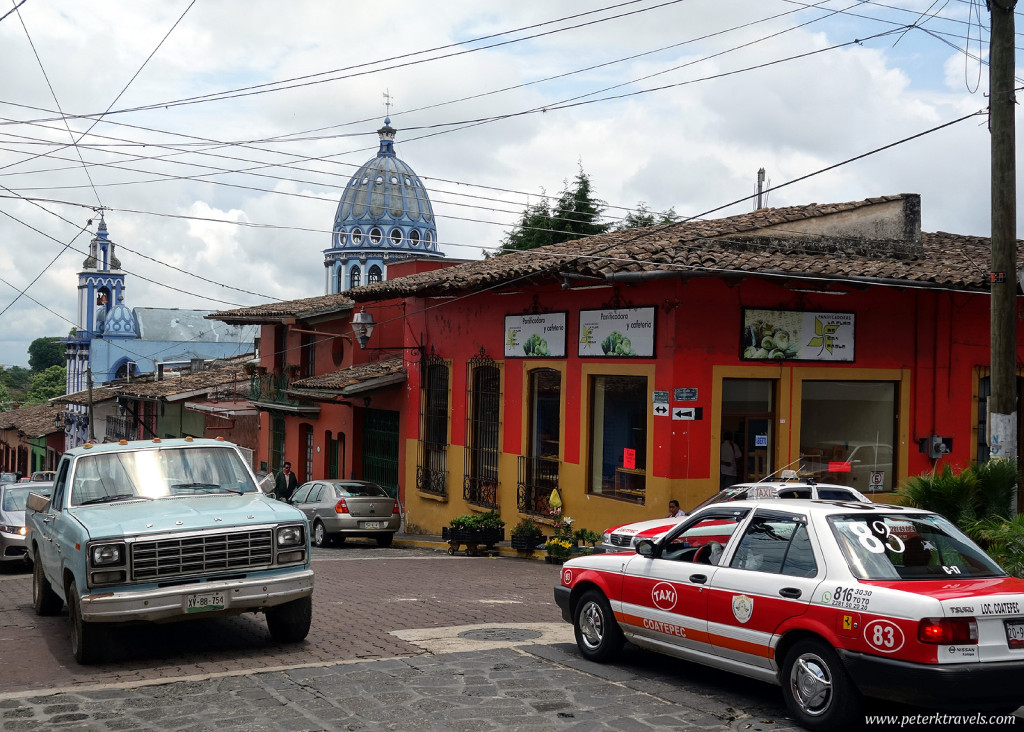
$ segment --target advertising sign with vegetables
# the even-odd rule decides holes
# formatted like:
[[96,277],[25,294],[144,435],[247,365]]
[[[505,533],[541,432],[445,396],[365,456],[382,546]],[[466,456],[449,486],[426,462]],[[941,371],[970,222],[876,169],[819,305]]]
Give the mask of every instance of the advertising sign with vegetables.
[[745,309],[743,313],[743,325],[741,353],[742,360],[779,360],[854,361],[854,335],[855,315],[851,313],[835,313],[777,310]]
[[654,333],[655,307],[650,307],[604,310],[585,310],[580,312],[579,346],[578,353],[579,357],[654,357]]
[[508,358],[553,357],[566,357],[566,330],[567,314],[564,312],[517,315],[506,315],[505,322],[504,355]]

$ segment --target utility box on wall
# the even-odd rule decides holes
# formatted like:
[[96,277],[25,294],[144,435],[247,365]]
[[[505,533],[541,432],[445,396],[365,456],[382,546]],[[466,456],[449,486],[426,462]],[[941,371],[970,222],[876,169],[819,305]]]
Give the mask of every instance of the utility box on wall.
[[952,452],[952,438],[946,438],[936,435],[930,435],[927,439],[927,450],[929,458],[933,459],[937,459]]

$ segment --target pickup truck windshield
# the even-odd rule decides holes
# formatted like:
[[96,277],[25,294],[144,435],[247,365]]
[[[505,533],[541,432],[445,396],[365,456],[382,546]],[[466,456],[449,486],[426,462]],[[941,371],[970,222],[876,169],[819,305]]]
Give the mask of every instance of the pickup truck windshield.
[[154,499],[180,495],[239,493],[256,493],[257,489],[239,456],[231,447],[210,447],[166,448],[154,447],[150,449],[123,451],[83,456],[77,461],[71,483],[71,506],[91,505],[123,500]]

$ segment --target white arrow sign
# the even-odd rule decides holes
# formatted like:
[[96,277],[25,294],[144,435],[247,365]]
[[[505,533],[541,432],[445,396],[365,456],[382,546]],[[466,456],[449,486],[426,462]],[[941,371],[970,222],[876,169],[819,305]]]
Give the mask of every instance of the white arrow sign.
[[696,420],[696,408],[690,407],[675,407],[672,411],[672,416],[673,420]]

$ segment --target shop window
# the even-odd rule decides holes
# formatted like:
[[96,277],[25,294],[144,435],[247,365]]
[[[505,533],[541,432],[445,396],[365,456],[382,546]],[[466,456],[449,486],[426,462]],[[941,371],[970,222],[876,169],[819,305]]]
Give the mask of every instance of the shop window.
[[500,370],[493,360],[485,356],[473,358],[469,363],[469,392],[467,396],[467,456],[464,478],[464,497],[469,503],[490,508],[497,508],[498,459],[500,448],[499,444],[501,391],[500,386]]
[[801,415],[800,474],[814,478],[820,482],[850,486],[864,494],[894,490],[896,482],[894,456],[895,452],[897,385],[893,382],[855,381],[804,381],[802,387]]
[[443,496],[447,496],[447,467],[446,463],[448,440],[447,433],[449,398],[449,368],[442,358],[431,357],[424,362],[425,390],[423,399],[422,430],[417,471],[417,489],[424,492]]
[[646,376],[595,375],[590,380],[590,458],[588,492],[643,504],[645,500],[646,474],[648,393]]

